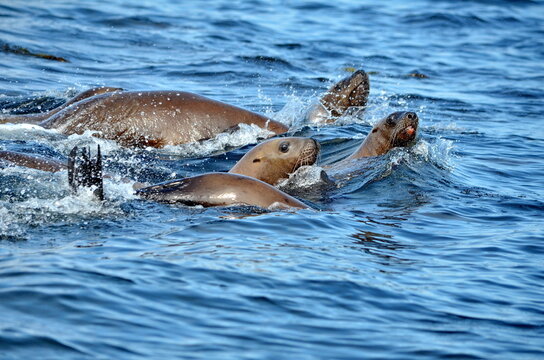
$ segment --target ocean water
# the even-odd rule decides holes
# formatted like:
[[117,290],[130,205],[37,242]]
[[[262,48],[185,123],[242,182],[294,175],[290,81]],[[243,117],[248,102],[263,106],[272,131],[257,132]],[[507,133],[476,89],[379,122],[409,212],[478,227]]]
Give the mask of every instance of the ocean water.
[[[187,90],[274,117],[290,126],[290,135],[311,136],[323,144],[319,167],[347,156],[362,140],[377,120],[396,110],[413,110],[421,117],[417,144],[365,162],[366,168],[328,190],[317,189],[311,178],[299,185],[297,196],[314,207],[308,211],[270,211],[248,208],[198,208],[150,203],[134,197],[130,186],[115,179],[105,181],[106,203],[95,203],[88,194],[70,195],[65,173],[51,174],[19,167],[0,167],[0,358],[5,359],[446,359],[544,359],[544,88],[544,4],[540,1],[281,1],[201,1],[197,2],[95,0],[2,2],[0,6],[0,108],[5,113],[37,112],[59,105],[78,92],[98,85],[117,86],[132,90]],[[102,145],[107,171],[139,181],[157,182],[212,171],[227,171],[263,134],[251,127],[198,144],[160,149],[127,150],[90,134],[67,136],[34,125],[0,125],[0,150],[17,150],[63,160],[74,145]],[[306,110],[329,86],[359,67],[370,73],[371,91],[368,109],[326,126],[309,125],[302,120]],[[25,55],[24,50],[64,58],[66,62]]]

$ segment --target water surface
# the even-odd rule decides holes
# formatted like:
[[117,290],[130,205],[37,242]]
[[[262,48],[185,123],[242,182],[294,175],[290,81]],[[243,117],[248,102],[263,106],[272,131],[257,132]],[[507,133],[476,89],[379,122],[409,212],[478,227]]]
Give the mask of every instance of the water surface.
[[[96,358],[347,359],[355,358],[396,359],[536,359],[544,357],[543,269],[544,151],[543,111],[544,9],[540,1],[403,1],[373,2],[339,1],[222,1],[176,4],[165,1],[8,2],[0,5],[0,44],[64,58],[65,62],[1,51],[0,108],[9,113],[35,112],[57,106],[78,92],[98,85],[117,86],[132,90],[178,90],[191,91],[274,117],[292,127],[290,134],[314,137],[322,143],[321,166],[348,156],[380,118],[396,110],[417,111],[421,127],[417,144],[373,160],[371,168],[332,190],[302,193],[315,210],[273,212],[243,208],[194,208],[145,202],[134,197],[129,184],[106,180],[107,203],[98,205],[86,194],[70,195],[65,173],[50,174],[18,167],[0,167],[0,349],[3,358],[86,359]],[[108,171],[140,181],[156,182],[213,171],[226,171],[259,140],[260,132],[252,127],[202,143],[157,150],[129,150],[87,134],[68,137],[33,125],[0,125],[0,149],[23,151],[64,160],[72,146],[101,144]],[[371,73],[370,105],[366,112],[326,126],[309,126],[302,121],[304,112],[326,88],[359,67]]]

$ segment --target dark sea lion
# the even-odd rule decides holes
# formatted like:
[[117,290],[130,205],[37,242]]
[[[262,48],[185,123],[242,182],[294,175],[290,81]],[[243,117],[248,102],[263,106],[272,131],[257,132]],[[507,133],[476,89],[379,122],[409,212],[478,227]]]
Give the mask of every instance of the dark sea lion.
[[368,100],[370,88],[370,83],[368,75],[364,70],[357,70],[350,76],[333,85],[320,100],[308,113],[307,117],[309,121],[319,123],[330,123],[345,113],[348,108],[353,107],[365,107]]
[[294,172],[300,167],[306,165],[311,165],[316,162],[320,148],[318,142],[310,138],[298,137],[287,137],[276,139],[268,140],[256,146],[246,153],[231,169],[229,173],[241,174],[252,177],[273,185],[277,184],[280,180],[288,178],[290,174]]
[[198,205],[207,207],[214,206],[224,206],[241,205],[256,206],[264,208],[307,208],[308,206],[291,196],[262,181],[246,176],[228,173],[208,173],[205,174],[146,187],[136,191],[136,194],[145,199],[169,203],[179,203],[191,206]]
[[416,137],[419,120],[417,114],[413,112],[400,111],[390,114],[376,124],[360,146],[355,152],[345,160],[348,160],[366,157],[383,155],[393,148],[398,147],[403,147],[409,145]]

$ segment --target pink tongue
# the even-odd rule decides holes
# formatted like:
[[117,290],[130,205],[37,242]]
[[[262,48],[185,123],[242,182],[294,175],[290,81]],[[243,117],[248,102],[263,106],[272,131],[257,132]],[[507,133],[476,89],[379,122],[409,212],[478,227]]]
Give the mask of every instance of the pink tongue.
[[410,135],[414,134],[415,130],[412,126],[410,126],[406,128],[405,131],[408,135]]

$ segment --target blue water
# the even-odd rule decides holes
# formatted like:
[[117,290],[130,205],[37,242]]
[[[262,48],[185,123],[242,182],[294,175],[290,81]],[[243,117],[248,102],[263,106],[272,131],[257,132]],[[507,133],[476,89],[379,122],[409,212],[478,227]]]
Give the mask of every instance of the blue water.
[[[68,59],[62,62],[0,51],[0,108],[9,113],[34,112],[54,107],[81,90],[100,85],[117,86],[132,90],[187,90],[266,114],[291,126],[291,134],[314,137],[322,143],[321,166],[347,156],[380,117],[397,110],[416,110],[421,120],[419,139],[412,148],[396,150],[371,162],[369,168],[325,191],[305,187],[297,194],[315,209],[292,212],[272,212],[240,208],[194,208],[145,202],[132,196],[130,184],[106,180],[107,203],[99,205],[86,195],[72,196],[64,173],[50,174],[18,167],[0,167],[0,358],[5,359],[197,359],[453,359],[544,359],[544,102],[544,3],[537,1],[255,1],[217,1],[195,2],[96,0],[83,2],[57,1],[3,2],[0,6],[0,45],[18,46]],[[0,150],[18,150],[64,160],[72,146],[102,144],[108,172],[150,182],[228,169],[257,141],[259,133],[251,128],[202,143],[157,150],[128,150],[89,134],[69,136],[27,125],[0,125]],[[371,92],[368,111],[326,126],[307,125],[302,119],[305,111],[330,85],[360,67],[371,73]]]

